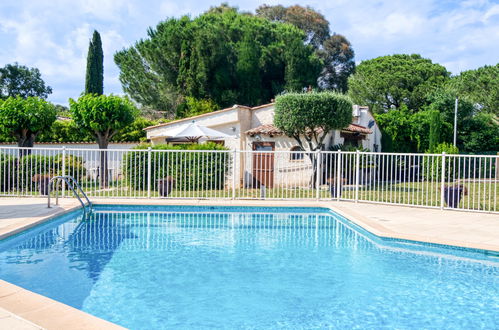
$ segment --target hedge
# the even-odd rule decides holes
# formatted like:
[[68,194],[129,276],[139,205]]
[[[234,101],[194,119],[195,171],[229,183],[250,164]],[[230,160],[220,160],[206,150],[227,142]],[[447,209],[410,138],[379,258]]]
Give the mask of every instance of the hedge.
[[[37,184],[31,181],[36,174],[54,176],[63,174],[63,157],[61,154],[53,156],[34,155],[34,154],[18,157],[4,154],[0,154],[0,191],[7,191],[17,189],[21,189],[25,191],[37,191]],[[86,175],[86,169],[82,158],[71,155],[66,155],[65,164],[65,173],[73,175],[77,181],[81,181]]]
[[13,175],[9,173],[17,173],[17,158],[13,156],[4,153],[0,153],[0,192],[5,192],[10,190],[14,188],[15,186],[17,174]]
[[[148,144],[143,144],[134,148],[134,151],[127,152],[124,157],[123,165],[123,174],[128,185],[134,189],[147,189],[148,167],[148,153],[143,151],[149,147],[154,150],[151,154],[151,190],[158,190],[157,180],[170,176],[176,181],[175,188],[183,190],[192,190],[223,189],[230,160],[231,154],[226,152],[166,152],[167,150],[174,151],[186,150],[193,151],[204,151],[208,150],[219,151],[229,150],[219,144],[211,143],[204,144],[174,145],[164,144],[152,146]],[[164,150],[165,152],[153,152],[157,150]],[[142,152],[135,152],[140,149]]]

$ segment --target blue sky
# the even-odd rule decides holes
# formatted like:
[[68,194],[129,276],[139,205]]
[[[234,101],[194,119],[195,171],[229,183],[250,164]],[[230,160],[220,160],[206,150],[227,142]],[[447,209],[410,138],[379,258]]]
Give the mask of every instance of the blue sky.
[[[181,1],[142,0],[52,0],[48,1],[26,0],[2,0],[0,4],[0,66],[14,62],[39,68],[45,81],[53,88],[53,93],[48,99],[54,103],[67,104],[70,97],[77,98],[83,89],[88,43],[93,29],[97,29],[102,35],[105,60],[105,93],[123,93],[118,78],[119,72],[113,61],[113,53],[132,44],[137,40],[145,37],[147,28],[168,17],[186,15],[197,16],[211,6],[219,5],[222,1],[185,0]],[[446,66],[454,75],[461,71],[499,62],[499,0],[469,0],[461,1],[439,0],[325,0],[319,1],[300,1],[300,5],[308,5],[325,15],[331,24],[331,30],[345,35],[351,42],[356,53],[356,62],[383,55],[398,53],[418,53]],[[240,0],[228,2],[233,6],[252,13],[262,3],[292,5],[298,1],[265,1]]]

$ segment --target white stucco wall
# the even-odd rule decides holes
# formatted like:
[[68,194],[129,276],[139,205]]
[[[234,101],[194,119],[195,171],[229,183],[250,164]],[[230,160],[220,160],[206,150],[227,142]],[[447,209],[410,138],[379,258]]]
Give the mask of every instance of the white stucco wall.
[[274,105],[270,105],[267,107],[260,108],[258,109],[252,110],[251,124],[251,128],[252,128],[267,124],[273,124],[275,107]]

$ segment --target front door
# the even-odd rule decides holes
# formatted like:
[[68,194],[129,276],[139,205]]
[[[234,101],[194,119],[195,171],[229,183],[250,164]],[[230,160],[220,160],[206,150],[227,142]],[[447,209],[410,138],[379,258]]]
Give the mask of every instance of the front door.
[[253,175],[254,189],[264,185],[268,188],[273,188],[274,178],[274,154],[267,151],[275,151],[275,142],[253,142],[252,149],[255,151],[266,151],[264,152],[253,152]]

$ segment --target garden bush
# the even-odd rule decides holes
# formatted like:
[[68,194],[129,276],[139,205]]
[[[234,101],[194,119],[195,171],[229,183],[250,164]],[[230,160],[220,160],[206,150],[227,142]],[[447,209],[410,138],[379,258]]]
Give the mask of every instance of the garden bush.
[[[431,157],[424,157],[421,171],[422,171],[424,179],[428,181],[437,181],[441,180],[442,176],[442,156],[435,156]],[[453,179],[454,174],[454,170],[457,166],[458,159],[454,157],[446,157],[445,164],[445,182]],[[458,154],[459,152],[458,148],[446,142],[438,144],[432,151],[431,154],[441,154],[444,152],[447,154]],[[429,151],[426,153],[430,153]]]
[[16,183],[15,177],[18,175],[12,175],[11,173],[17,170],[17,158],[13,156],[4,153],[0,153],[0,192],[6,192],[14,188]]
[[[45,175],[54,176],[63,174],[63,157],[61,154],[50,156],[32,154],[21,157],[6,155],[0,155],[0,188],[3,192],[15,189],[19,189],[25,191],[36,191],[36,185],[32,180],[35,175]],[[86,175],[86,169],[82,158],[71,155],[66,155],[65,164],[65,174],[74,176],[76,180],[81,181]]]
[[[176,181],[176,188],[182,190],[192,190],[223,189],[230,160],[231,154],[219,152],[192,152],[186,153],[178,152],[183,150],[196,151],[222,151],[228,149],[216,143],[208,143],[204,144],[174,145],[165,144],[152,146],[148,144],[142,144],[134,148],[134,151],[130,151],[125,154],[123,164],[123,174],[128,185],[134,189],[147,189],[148,167],[148,153],[144,151],[149,147],[152,147],[151,158],[151,190],[157,190],[157,186],[158,180],[170,176]],[[156,152],[161,150],[173,152]],[[140,150],[143,152],[136,152]]]

